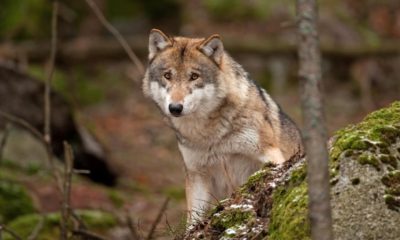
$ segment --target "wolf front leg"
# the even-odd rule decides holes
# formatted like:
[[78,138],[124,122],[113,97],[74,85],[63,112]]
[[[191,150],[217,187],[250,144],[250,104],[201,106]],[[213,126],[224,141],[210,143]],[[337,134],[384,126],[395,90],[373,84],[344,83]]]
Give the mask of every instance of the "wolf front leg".
[[186,193],[188,216],[188,223],[192,223],[201,218],[203,212],[207,209],[212,198],[211,193],[212,188],[211,177],[207,170],[206,157],[206,153],[187,147],[179,143],[179,148],[181,152],[184,162],[186,171]]
[[210,177],[202,173],[189,171],[186,174],[186,195],[188,215],[187,216],[187,221],[190,225],[203,217],[204,213],[208,208],[212,199],[211,193],[210,192],[211,188],[211,184]]

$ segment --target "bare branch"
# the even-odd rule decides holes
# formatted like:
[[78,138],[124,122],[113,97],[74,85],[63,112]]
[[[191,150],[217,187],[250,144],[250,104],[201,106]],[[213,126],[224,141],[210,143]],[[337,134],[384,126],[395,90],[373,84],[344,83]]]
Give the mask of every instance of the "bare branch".
[[45,144],[47,144],[46,143],[42,134],[34,127],[28,122],[23,119],[16,116],[0,110],[0,116],[8,121],[17,125],[27,130],[33,135]]
[[87,226],[81,218],[74,210],[74,209],[70,207],[70,213],[73,218],[78,224],[78,229],[85,230],[87,229]]
[[127,221],[127,224],[131,234],[132,240],[140,240],[141,238],[137,229],[129,213],[128,213],[126,217]]
[[110,24],[105,17],[93,0],[85,0],[87,4],[88,4],[95,14],[96,16],[99,20],[110,33],[112,33],[124,49],[127,54],[132,62],[136,67],[141,75],[145,74],[144,73],[144,67],[142,63],[124,38],[115,27]]
[[49,61],[49,66],[48,73],[45,86],[44,101],[44,138],[47,143],[51,145],[51,84],[53,76],[54,70],[55,60],[57,49],[57,27],[58,5],[58,1],[56,0],[53,3],[51,33],[52,34],[51,39],[51,49]]
[[4,149],[7,142],[8,137],[10,129],[9,123],[8,125],[7,123],[3,131],[3,135],[0,141],[0,162],[2,161],[3,157]]
[[36,240],[40,232],[43,228],[44,226],[45,216],[43,215],[42,217],[36,225],[32,232],[28,237],[27,240]]
[[66,142],[64,142],[64,152],[65,156],[64,162],[65,160],[64,167],[64,177],[63,182],[64,180],[63,190],[62,211],[61,210],[62,215],[61,222],[61,235],[62,239],[67,239],[68,237],[68,222],[70,215],[70,200],[71,186],[73,170],[73,165],[74,161],[72,149],[70,145]]
[[0,224],[0,235],[1,237],[1,232],[3,231],[9,233],[14,239],[18,240],[22,240],[22,238],[12,230],[4,225]]
[[147,240],[153,239],[153,236],[158,225],[160,221],[162,216],[166,210],[170,199],[168,196],[164,201],[164,202],[158,213],[158,214],[152,225],[150,230],[146,239]]

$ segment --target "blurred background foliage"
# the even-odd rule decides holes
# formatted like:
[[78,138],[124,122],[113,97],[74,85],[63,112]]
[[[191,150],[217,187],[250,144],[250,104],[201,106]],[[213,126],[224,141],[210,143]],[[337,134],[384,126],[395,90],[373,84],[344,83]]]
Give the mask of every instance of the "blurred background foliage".
[[[78,123],[87,127],[105,148],[111,166],[119,174],[118,184],[112,188],[97,185],[77,176],[73,182],[72,200],[74,208],[100,210],[120,217],[128,213],[141,222],[139,228],[145,232],[149,229],[164,198],[168,196],[171,200],[165,217],[172,226],[171,229],[163,220],[156,236],[161,239],[171,239],[171,235],[182,230],[185,217],[184,180],[182,165],[173,132],[166,127],[154,104],[144,98],[141,89],[141,77],[117,42],[101,24],[84,0],[59,0],[59,47],[52,87],[68,101]],[[144,64],[147,60],[147,37],[151,28],[158,28],[171,35],[204,37],[217,33],[221,35],[227,50],[278,102],[287,113],[301,126],[297,72],[295,0],[94,0],[109,20],[126,38]],[[320,0],[320,38],[323,51],[323,87],[328,125],[330,133],[350,123],[357,122],[367,113],[400,98],[400,0]],[[13,127],[0,164],[0,221],[19,228],[26,234],[37,223],[40,213],[50,214],[47,229],[54,234],[54,221],[59,205],[55,187],[45,170],[44,151],[33,137]],[[43,82],[47,75],[51,22],[51,0],[0,0],[0,64],[11,65]],[[126,226],[116,225],[106,224],[111,229],[101,229],[112,239],[120,239],[128,233]],[[6,204],[19,198],[22,203]],[[16,204],[22,206],[21,211],[14,211]]]

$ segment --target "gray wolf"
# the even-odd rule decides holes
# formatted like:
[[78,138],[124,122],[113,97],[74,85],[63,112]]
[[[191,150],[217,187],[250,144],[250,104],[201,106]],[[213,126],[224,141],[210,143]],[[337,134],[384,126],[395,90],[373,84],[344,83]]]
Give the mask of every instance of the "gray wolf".
[[154,29],[150,32],[149,41],[149,63],[143,81],[143,92],[156,103],[169,125],[176,133],[179,148],[183,158],[186,172],[186,194],[188,214],[188,220],[192,222],[202,217],[202,213],[208,208],[213,200],[226,198],[252,174],[264,164],[269,162],[279,165],[290,159],[294,155],[303,153],[303,147],[300,134],[296,126],[272,99],[268,93],[251,80],[244,70],[224,49],[221,38],[217,35],[213,35],[208,38],[169,37],[159,30]]

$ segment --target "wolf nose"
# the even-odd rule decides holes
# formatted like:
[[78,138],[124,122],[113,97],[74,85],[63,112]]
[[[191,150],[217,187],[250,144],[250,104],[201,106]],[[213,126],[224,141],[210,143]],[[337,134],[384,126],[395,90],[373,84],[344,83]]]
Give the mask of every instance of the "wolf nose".
[[171,114],[175,116],[179,116],[182,112],[183,108],[183,105],[182,104],[178,104],[172,103],[170,104],[169,105],[169,110]]

